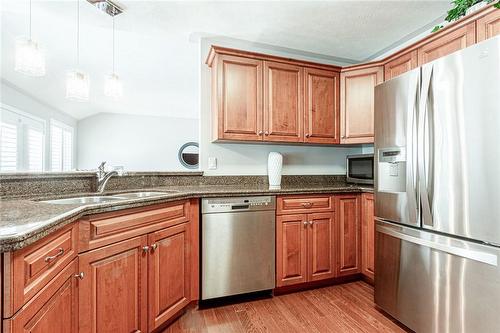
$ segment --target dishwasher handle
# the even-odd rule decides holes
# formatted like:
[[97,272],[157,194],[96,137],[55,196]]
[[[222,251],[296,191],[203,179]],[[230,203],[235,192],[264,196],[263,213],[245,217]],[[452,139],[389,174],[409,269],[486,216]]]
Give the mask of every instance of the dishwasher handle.
[[248,209],[251,207],[247,204],[245,205],[233,205],[231,206],[231,210],[243,210]]

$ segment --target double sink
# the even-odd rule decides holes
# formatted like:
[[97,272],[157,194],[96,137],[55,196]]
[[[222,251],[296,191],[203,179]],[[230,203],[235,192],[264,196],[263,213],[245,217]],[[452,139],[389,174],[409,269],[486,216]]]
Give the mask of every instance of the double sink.
[[54,204],[94,204],[110,202],[114,202],[122,200],[126,200],[142,198],[147,198],[171,194],[178,192],[179,191],[169,190],[168,191],[134,192],[124,193],[113,195],[89,196],[74,197],[70,198],[58,199],[42,201],[42,202]]

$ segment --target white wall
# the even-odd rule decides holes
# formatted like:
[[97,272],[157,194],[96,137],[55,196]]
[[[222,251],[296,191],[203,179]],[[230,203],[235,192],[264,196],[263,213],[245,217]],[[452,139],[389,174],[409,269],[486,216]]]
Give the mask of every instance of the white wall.
[[107,161],[107,165],[122,166],[129,171],[170,171],[189,170],[180,164],[178,160],[178,150],[185,143],[191,141],[198,142],[198,119],[191,119],[164,117],[100,113],[78,121],[78,140],[77,144],[78,164],[78,169],[95,169],[103,161]]
[[[350,148],[342,147],[324,147],[304,145],[274,145],[264,144],[212,143],[210,97],[210,71],[205,61],[211,44],[229,47],[242,48],[242,45],[232,45],[220,40],[202,39],[200,46],[200,111],[200,166],[205,175],[267,175],[267,157],[269,152],[274,151],[281,152],[284,156],[284,163],[283,174],[294,175],[305,174],[345,174],[345,156],[349,154],[358,154],[362,151],[361,147]],[[208,170],[208,157],[217,157],[218,166],[216,170]],[[257,52],[263,52],[248,45],[244,49]],[[294,58],[293,54],[288,56]]]
[[[0,102],[4,104],[15,108],[21,111],[32,115],[45,121],[46,130],[45,137],[45,166],[46,168],[50,167],[50,154],[48,153],[50,150],[50,120],[54,119],[75,128],[74,136],[75,134],[74,143],[77,139],[77,129],[76,131],[77,120],[68,114],[58,110],[47,104],[33,97],[28,93],[22,90],[8,82],[2,79],[1,82],[1,87]],[[74,160],[72,165],[76,166],[76,155],[74,150],[73,152]]]

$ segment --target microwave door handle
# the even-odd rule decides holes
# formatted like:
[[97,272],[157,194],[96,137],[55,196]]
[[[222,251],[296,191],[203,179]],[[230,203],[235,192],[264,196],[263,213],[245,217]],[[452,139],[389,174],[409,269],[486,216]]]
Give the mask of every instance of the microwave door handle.
[[431,203],[430,195],[428,185],[430,182],[432,174],[432,162],[433,149],[431,139],[434,136],[430,135],[430,127],[428,130],[429,120],[429,111],[432,100],[431,87],[433,72],[433,65],[431,65],[422,67],[422,83],[421,96],[419,106],[418,129],[417,139],[418,153],[418,180],[421,206],[422,210],[421,214],[423,225],[431,227],[433,226]]
[[417,116],[418,100],[420,81],[420,73],[415,73],[410,79],[410,89],[408,101],[407,128],[407,146],[406,151],[407,167],[406,190],[408,198],[408,206],[411,224],[419,224],[419,208],[417,174],[416,170],[417,162]]

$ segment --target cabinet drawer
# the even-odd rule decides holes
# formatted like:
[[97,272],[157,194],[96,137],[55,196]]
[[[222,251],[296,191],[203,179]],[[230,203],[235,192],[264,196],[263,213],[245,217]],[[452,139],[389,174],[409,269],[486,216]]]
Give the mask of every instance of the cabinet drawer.
[[47,237],[42,239],[23,249],[9,253],[4,255],[4,271],[5,275],[4,280],[5,284],[4,289],[5,294],[4,301],[4,316],[10,317],[38,292],[77,255],[78,251],[77,246],[78,245],[77,224],[73,223]]
[[88,216],[80,220],[80,252],[100,247],[126,239],[185,222],[189,220],[189,201],[179,201],[169,203],[144,207],[129,209],[106,213]]
[[77,281],[75,277],[78,267],[78,260],[76,257],[71,263],[67,265],[34,297],[25,305],[11,318],[3,320],[3,333],[9,333],[38,332],[78,332],[77,293]]
[[278,197],[277,202],[277,214],[292,214],[308,212],[318,212],[333,211],[334,207],[332,197],[331,195],[317,195],[305,196],[302,195],[298,196],[284,196]]

